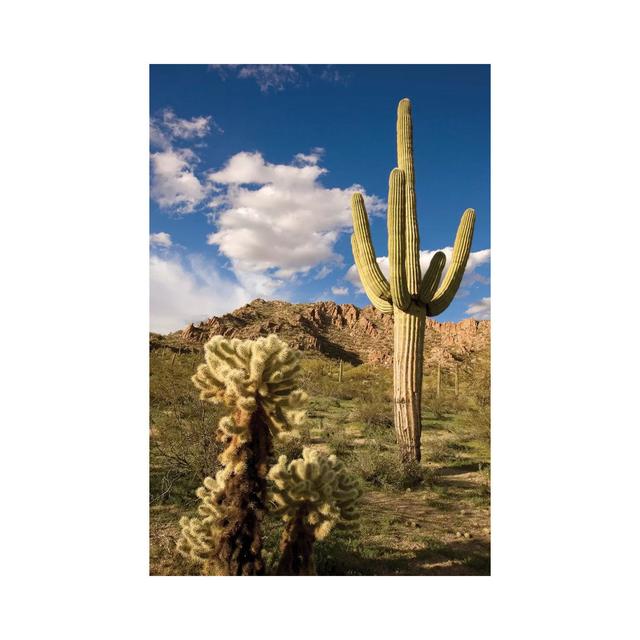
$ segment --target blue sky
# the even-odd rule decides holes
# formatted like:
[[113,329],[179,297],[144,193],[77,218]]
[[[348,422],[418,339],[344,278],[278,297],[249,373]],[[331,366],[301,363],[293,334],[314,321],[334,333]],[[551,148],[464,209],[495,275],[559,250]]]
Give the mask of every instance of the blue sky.
[[151,330],[163,333],[181,328],[187,323],[226,313],[257,297],[303,302],[329,299],[364,306],[370,303],[360,288],[350,249],[351,219],[349,200],[353,191],[363,191],[370,216],[375,250],[384,270],[387,253],[386,204],[389,171],[395,166],[395,126],[397,102],[406,96],[412,100],[417,196],[421,246],[426,262],[432,252],[452,246],[460,216],[467,207],[476,209],[477,219],[470,262],[457,298],[437,320],[454,322],[468,317],[489,318],[490,305],[490,71],[488,65],[154,65],[150,67],[151,156],[150,163]]

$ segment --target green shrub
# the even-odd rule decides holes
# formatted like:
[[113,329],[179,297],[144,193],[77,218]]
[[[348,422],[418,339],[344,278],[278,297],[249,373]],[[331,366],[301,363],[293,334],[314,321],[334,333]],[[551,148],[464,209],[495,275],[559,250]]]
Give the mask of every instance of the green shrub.
[[343,459],[348,457],[352,450],[353,446],[351,438],[347,436],[342,425],[338,425],[337,427],[327,431],[325,436],[329,447],[336,456]]
[[361,422],[368,427],[383,427],[388,428],[393,427],[393,412],[392,403],[384,400],[370,400],[368,401],[360,402],[353,411],[351,417],[355,421]]
[[427,395],[423,400],[424,407],[432,413],[436,420],[440,420],[444,418],[448,408],[445,400],[440,396],[431,395]]
[[375,447],[368,446],[360,448],[354,452],[349,464],[350,468],[366,482],[376,487],[401,489],[413,488],[423,483],[426,477],[425,469],[418,462],[402,463],[399,458],[397,451],[388,451]]
[[310,429],[306,426],[301,427],[290,433],[282,433],[279,438],[274,439],[273,448],[274,458],[277,459],[284,454],[290,460],[301,457],[304,446],[311,441]]

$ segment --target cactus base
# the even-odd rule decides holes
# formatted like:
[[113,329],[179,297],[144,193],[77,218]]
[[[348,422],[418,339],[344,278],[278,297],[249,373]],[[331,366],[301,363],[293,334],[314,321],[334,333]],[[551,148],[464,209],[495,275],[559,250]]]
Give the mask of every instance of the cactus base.
[[314,528],[305,523],[305,513],[301,509],[295,518],[287,523],[283,531],[280,542],[280,558],[277,569],[277,575],[300,576],[316,575],[313,548],[315,540]]
[[421,433],[421,399],[424,339],[426,320],[426,310],[422,306],[413,305],[405,312],[397,308],[394,314],[394,396],[393,401],[395,430],[402,462],[420,461],[421,457],[420,441]]

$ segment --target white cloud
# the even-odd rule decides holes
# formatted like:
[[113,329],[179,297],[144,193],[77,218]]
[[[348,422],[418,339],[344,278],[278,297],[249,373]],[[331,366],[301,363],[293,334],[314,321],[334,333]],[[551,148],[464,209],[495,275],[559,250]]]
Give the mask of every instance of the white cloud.
[[173,139],[182,139],[186,140],[196,138],[203,138],[209,134],[211,130],[212,116],[199,116],[188,119],[178,118],[172,109],[166,107],[162,114],[162,123]]
[[172,246],[172,240],[170,234],[166,232],[159,232],[150,235],[150,244],[153,246],[158,246],[167,248]]
[[223,132],[214,122],[211,116],[199,116],[188,119],[180,118],[169,108],[165,108],[158,117],[150,119],[150,143],[153,150],[151,154],[151,197],[162,208],[181,214],[193,212],[209,193],[209,189],[202,183],[195,171],[200,160],[191,148],[176,146],[176,141],[201,140],[211,133],[212,124],[219,132]]
[[253,65],[209,65],[213,68],[217,70],[222,78],[226,78],[228,72],[237,70],[237,77],[243,79],[254,79],[262,92],[267,92],[271,89],[276,91],[280,91],[284,89],[286,85],[297,85],[300,81],[300,72],[292,65],[277,65],[273,64]]
[[[464,276],[460,286],[460,290],[470,287],[475,282],[488,283],[488,279],[476,272],[476,269],[483,264],[488,264],[490,260],[490,249],[486,249],[470,253],[467,263]],[[363,290],[356,266],[352,265],[346,273],[345,278],[355,286],[361,293]],[[422,273],[426,272],[432,258],[436,251],[431,251],[425,250],[420,252],[420,262]],[[389,277],[389,260],[387,256],[377,257],[377,261],[382,271],[387,278]],[[446,247],[440,250],[446,255],[447,262],[443,271],[444,275],[451,260],[453,251],[453,247]]]
[[324,149],[320,147],[314,147],[309,154],[297,153],[294,157],[294,163],[301,165],[309,164],[316,165],[320,160],[324,154]]
[[490,319],[491,303],[490,297],[484,297],[479,301],[468,306],[465,312],[465,315],[469,315],[478,320],[486,320]]
[[253,79],[257,84],[262,92],[266,92],[270,90],[281,91],[288,85],[293,87],[307,85],[312,79],[318,79],[331,83],[347,84],[347,78],[344,74],[336,69],[334,65],[285,65],[265,64],[261,65],[213,64],[209,67],[215,69],[223,80],[227,78],[229,74],[233,74],[242,79]]
[[326,265],[323,265],[314,276],[314,280],[319,280],[325,278],[328,274],[332,272],[332,268]]
[[321,79],[331,83],[341,84],[346,85],[348,82],[348,76],[344,75],[344,73],[339,71],[335,69],[334,65],[326,65],[322,71],[320,75]]
[[280,91],[288,84],[297,84],[299,80],[299,74],[292,65],[245,65],[239,69],[238,78],[253,78],[263,92],[273,89]]
[[358,184],[345,189],[324,187],[318,179],[328,171],[317,164],[289,165],[267,163],[260,153],[241,152],[233,156],[221,170],[207,176],[217,192],[211,203],[217,231],[208,235],[208,243],[217,245],[221,253],[230,259],[234,272],[243,285],[259,293],[271,293],[300,274],[305,274],[314,267],[326,263],[341,264],[342,257],[333,252],[334,245],[340,233],[351,227],[350,197],[354,191],[362,191],[370,213],[384,212],[384,204],[375,196],[368,196]]
[[247,303],[251,298],[250,294],[241,286],[222,276],[216,268],[206,262],[202,257],[191,255],[183,259],[179,255],[161,256],[153,253],[150,258],[150,315],[151,331],[165,333],[181,329],[189,323],[203,320],[211,316],[227,313]]
[[167,149],[171,149],[171,142],[169,134],[161,129],[158,123],[153,118],[150,122],[150,144],[152,148]]
[[195,174],[195,168],[199,160],[195,153],[189,149],[168,147],[168,148],[151,154],[151,196],[160,207],[182,213],[192,213],[198,204],[202,202],[207,194],[207,190]]
[[348,288],[346,287],[333,286],[332,288],[331,286],[331,291],[334,295],[343,296],[348,294]]

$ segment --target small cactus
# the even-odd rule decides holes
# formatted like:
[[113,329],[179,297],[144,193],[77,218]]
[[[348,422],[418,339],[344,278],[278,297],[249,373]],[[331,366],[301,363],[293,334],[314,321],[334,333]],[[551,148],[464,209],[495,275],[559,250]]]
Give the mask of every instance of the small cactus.
[[280,560],[277,571],[278,575],[315,575],[313,548],[315,541],[325,538],[336,524],[353,525],[358,517],[357,504],[361,491],[355,478],[334,455],[327,455],[311,448],[304,448],[302,457],[287,463],[287,456],[280,456],[278,463],[269,470],[269,479],[275,484],[270,497],[276,514],[281,515],[285,523],[280,543]]
[[257,575],[265,573],[260,528],[266,505],[266,478],[273,439],[304,418],[302,407],[307,395],[295,388],[295,377],[299,369],[298,354],[273,335],[259,340],[229,340],[217,335],[205,344],[205,364],[200,365],[192,379],[203,400],[226,405],[231,411],[219,421],[218,438],[227,446],[219,458],[224,467],[213,478],[207,477],[196,493],[200,501],[197,517],[180,519],[181,534],[176,547],[181,554],[203,565],[203,573],[217,575]]

